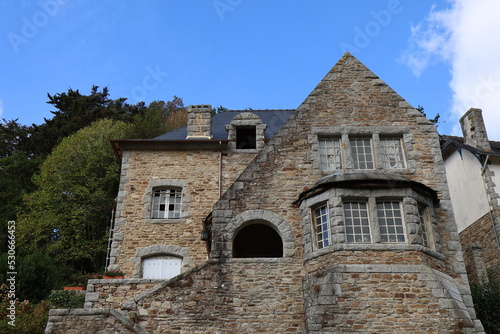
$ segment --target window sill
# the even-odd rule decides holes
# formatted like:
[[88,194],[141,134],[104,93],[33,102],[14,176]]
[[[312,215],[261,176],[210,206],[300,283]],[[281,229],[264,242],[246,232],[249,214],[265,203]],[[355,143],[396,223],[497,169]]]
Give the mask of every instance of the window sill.
[[187,220],[187,218],[170,219],[156,218],[146,218],[148,219],[144,219],[145,224],[146,223],[153,224],[176,224],[185,223]]

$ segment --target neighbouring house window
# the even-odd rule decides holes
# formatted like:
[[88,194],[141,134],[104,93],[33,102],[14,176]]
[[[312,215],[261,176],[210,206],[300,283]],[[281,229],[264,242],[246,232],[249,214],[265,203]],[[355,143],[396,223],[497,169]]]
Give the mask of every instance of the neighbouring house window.
[[257,145],[256,140],[257,139],[256,132],[256,127],[254,126],[239,126],[237,127],[236,128],[236,148],[239,149],[256,149]]
[[419,204],[418,209],[418,220],[420,227],[418,230],[418,234],[421,238],[423,247],[429,247],[429,241],[427,225],[427,209]]
[[315,229],[317,245],[318,249],[324,248],[330,246],[330,224],[329,219],[328,206],[325,204],[320,206],[313,209],[313,217]]
[[165,189],[158,189],[153,191],[152,205],[151,214],[151,218],[160,218],[177,219],[181,217],[181,208],[182,188],[167,188]]
[[399,202],[389,201],[391,202],[381,202],[377,203],[377,215],[380,232],[381,243],[396,243],[405,242],[405,236],[403,220],[402,214]]
[[353,138],[349,140],[354,170],[355,169],[363,169],[361,170],[370,169],[374,169],[374,165],[373,152],[372,147],[371,138]]
[[321,170],[338,170],[342,169],[342,158],[340,140],[338,139],[320,139],[319,142],[320,166]]
[[349,243],[371,243],[370,224],[369,217],[368,213],[367,202],[346,202],[343,204],[344,218],[346,241]]
[[380,138],[380,143],[382,158],[382,162],[383,168],[390,169],[395,169],[399,168],[400,169],[405,168],[405,163],[403,151],[402,142],[400,138]]

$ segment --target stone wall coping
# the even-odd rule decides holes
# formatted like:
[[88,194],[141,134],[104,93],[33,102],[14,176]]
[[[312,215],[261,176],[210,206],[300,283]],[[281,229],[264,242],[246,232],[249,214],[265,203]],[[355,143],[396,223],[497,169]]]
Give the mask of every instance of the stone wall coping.
[[419,251],[445,262],[446,256],[438,252],[432,250],[426,247],[420,245],[398,244],[378,244],[356,243],[339,243],[322,249],[316,250],[311,253],[304,259],[304,264],[312,260],[325,255],[340,251],[372,251],[370,250],[379,251]]
[[108,284],[120,284],[124,285],[133,284],[144,284],[157,283],[161,283],[169,279],[153,279],[133,278],[126,278],[122,279],[92,279],[88,280],[88,284],[93,284],[91,285],[99,284],[103,285]]

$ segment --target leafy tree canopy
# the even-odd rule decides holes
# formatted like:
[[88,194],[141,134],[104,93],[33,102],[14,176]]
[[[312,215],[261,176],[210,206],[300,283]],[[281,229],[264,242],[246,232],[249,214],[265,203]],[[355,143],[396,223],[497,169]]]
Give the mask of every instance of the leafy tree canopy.
[[33,179],[38,189],[25,197],[27,211],[19,218],[18,229],[19,249],[28,253],[41,251],[52,256],[57,263],[70,265],[82,271],[90,272],[100,268],[103,264],[111,212],[115,205],[114,199],[118,191],[119,167],[109,141],[111,139],[129,138],[134,126],[121,121],[101,120],[64,139],[54,149],[41,166],[40,173]]
[[50,119],[45,119],[45,123],[39,126],[34,126],[33,138],[37,143],[37,149],[39,154],[49,154],[53,147],[64,138],[97,120],[102,119],[110,119],[121,120],[127,122],[131,122],[135,116],[144,112],[146,107],[143,101],[134,105],[125,103],[126,98],[121,98],[113,100],[109,98],[109,91],[106,86],[99,92],[99,86],[92,86],[89,96],[82,94],[77,90],[69,88],[67,92],[54,94],[54,95],[47,94],[49,100],[47,103],[55,107],[56,111],[50,111],[54,116]]

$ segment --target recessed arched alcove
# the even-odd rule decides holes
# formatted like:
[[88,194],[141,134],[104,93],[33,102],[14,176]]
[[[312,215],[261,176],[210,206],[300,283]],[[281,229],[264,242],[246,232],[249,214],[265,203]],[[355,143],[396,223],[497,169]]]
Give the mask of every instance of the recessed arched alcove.
[[253,223],[242,228],[236,235],[233,242],[233,258],[239,258],[271,257],[283,257],[283,242],[281,237],[278,232],[271,227],[265,224],[256,222],[258,223]]

